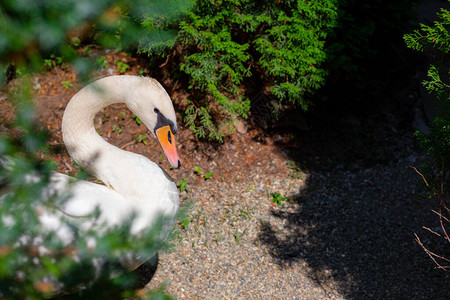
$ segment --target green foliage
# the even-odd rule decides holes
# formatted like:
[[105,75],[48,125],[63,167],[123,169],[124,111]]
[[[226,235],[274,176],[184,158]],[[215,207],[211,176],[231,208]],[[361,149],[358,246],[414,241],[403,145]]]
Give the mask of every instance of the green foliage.
[[[419,51],[426,51],[432,54],[437,58],[443,61],[448,61],[450,52],[450,35],[447,27],[450,25],[450,11],[441,8],[441,11],[438,15],[440,19],[434,22],[432,26],[423,24],[420,24],[420,30],[416,30],[412,33],[405,35],[404,40],[409,48]],[[436,66],[431,65],[427,74],[429,79],[424,81],[423,84],[429,92],[435,94],[438,100],[443,103],[448,103],[450,99],[450,82],[447,81],[450,74],[450,70],[446,70],[446,74],[447,82],[444,82],[441,77],[443,70],[440,71]]]
[[175,184],[179,187],[179,188],[182,193],[185,189],[187,191],[189,190],[188,185],[188,178],[186,177],[182,177],[184,178]]
[[185,117],[184,119],[186,127],[194,131],[197,136],[201,138],[207,138],[211,140],[216,140],[222,142],[225,134],[221,132],[220,127],[218,128],[214,122],[212,121],[212,117],[209,110],[204,107],[196,107],[191,101],[187,100],[186,101],[191,104],[186,108],[185,113]]
[[[443,105],[443,109],[440,114],[432,123],[430,128],[431,133],[427,135],[417,132],[416,134],[420,144],[432,159],[431,166],[438,169],[437,174],[447,174],[450,170],[450,80],[449,82],[450,69],[441,70],[434,65],[430,65],[428,72],[428,79],[423,82],[428,91],[436,96],[437,100]],[[420,29],[404,36],[404,40],[409,48],[419,51],[425,51],[428,53],[433,53],[434,57],[444,61],[448,61],[450,50],[450,34],[448,30],[450,23],[450,11],[442,9],[438,15],[440,19],[435,21],[433,25],[428,25],[420,24]],[[437,175],[435,182],[440,182],[447,177],[445,185],[448,185],[448,176]]]
[[108,69],[108,65],[107,60],[105,56],[101,56],[96,62],[96,64],[102,68],[106,69],[107,67]]
[[187,217],[189,218],[185,218],[181,220],[179,221],[181,222],[179,222],[182,228],[182,229],[186,229],[191,222],[194,221],[194,217]]
[[127,64],[121,61],[116,61],[116,64],[119,69],[119,72],[123,75],[130,66]]
[[123,132],[123,130],[120,126],[119,124],[119,126],[114,124],[112,128],[112,131],[115,133],[119,133],[119,134]]
[[62,81],[61,83],[65,89],[70,89],[68,88],[73,87],[73,85],[71,81],[67,80],[66,81]]
[[290,101],[300,105],[303,109],[307,110],[308,104],[304,96],[312,93],[324,84],[327,71],[320,67],[327,57],[324,49],[324,45],[329,29],[336,25],[336,1],[297,1],[296,7],[291,8],[292,12],[280,11],[271,23],[272,27],[260,35],[255,41],[256,48],[261,55],[259,63],[269,75],[273,76],[275,82],[271,87],[271,91],[278,99]]
[[415,136],[416,136],[420,146],[425,150],[429,157],[422,170],[427,179],[430,196],[438,196],[447,199],[450,194],[450,143],[450,117],[450,111],[447,107],[446,113],[448,117],[438,117],[434,119],[430,125],[430,133],[426,134],[416,131]]
[[[440,116],[435,119],[431,127],[431,133],[428,135],[417,133],[419,141],[422,146],[433,158],[436,162],[441,162],[446,170],[450,170],[450,109],[448,105],[450,102],[450,83],[449,81],[450,69],[442,70],[431,64],[427,74],[429,79],[422,82],[429,92],[435,94],[438,101],[444,104],[444,110],[440,111]],[[450,50],[450,34],[448,30],[450,23],[450,12],[442,8],[439,14],[440,20],[435,21],[432,26],[420,24],[420,30],[416,30],[412,33],[404,36],[405,42],[409,48],[419,51],[426,51],[429,53],[433,53],[435,57],[444,61],[448,61]],[[444,72],[446,73],[445,80],[442,79]]]
[[142,134],[137,137],[136,138],[136,143],[143,143],[145,145],[149,144],[148,143],[147,139],[148,135],[146,134]]
[[[162,22],[169,28],[179,28],[178,37],[166,41],[165,46],[172,47],[177,43],[182,45],[180,70],[189,77],[189,86],[195,94],[195,100],[189,100],[189,105],[184,118],[186,124],[198,137],[222,141],[235,116],[239,115],[246,118],[250,107],[250,102],[244,92],[245,81],[255,77],[263,81],[277,99],[294,103],[307,110],[308,104],[307,96],[323,85],[326,72],[321,66],[325,59],[324,44],[327,33],[335,24],[336,15],[336,0],[306,1],[272,1],[225,0],[221,1],[197,1],[180,23]],[[141,44],[141,51],[151,54],[156,53],[165,55],[163,44],[152,46]],[[148,17],[142,25],[155,24],[156,20]]]
[[141,125],[142,123],[142,122],[137,116],[133,114],[133,118],[134,118],[137,125]]
[[196,175],[201,175],[202,173],[202,172],[199,166],[194,166],[194,173],[198,174]]
[[272,202],[278,205],[279,206],[280,206],[287,200],[286,197],[281,196],[281,194],[277,192],[274,192],[271,194],[272,198]]
[[[5,70],[7,66],[12,64],[17,67],[26,66],[27,71],[39,71],[45,59],[47,64],[54,64],[50,61],[56,56],[72,63],[84,80],[97,64],[84,57],[79,57],[74,48],[78,43],[69,43],[66,39],[67,30],[74,29],[84,22],[93,22],[95,31],[95,42],[103,47],[114,48],[120,48],[137,46],[138,40],[142,35],[140,24],[143,16],[151,16],[155,18],[167,16],[174,16],[174,11],[178,11],[179,7],[167,5],[166,1],[158,0],[63,0],[42,0],[38,1],[30,0],[17,1],[13,0],[5,0],[1,2],[0,11],[0,70]],[[173,1],[182,4],[188,1]],[[5,80],[3,73],[0,83]]]
[[[172,47],[175,45],[176,37],[178,28],[176,24],[181,20],[179,20],[186,11],[191,7],[192,1],[184,0],[168,0],[164,1],[158,1],[153,3],[152,7],[149,7],[149,12],[143,20],[141,24],[145,31],[139,38],[139,50],[148,53],[149,55],[164,56],[165,54],[164,50]],[[166,7],[171,7],[172,9],[168,11]]]
[[422,148],[438,163],[438,167],[442,167],[446,170],[450,170],[450,118],[437,117],[432,123],[430,127],[430,134],[427,135],[416,131],[416,135]]
[[59,65],[62,65],[63,63],[63,59],[62,57],[58,57],[53,54],[51,54],[49,59],[44,59],[44,63],[43,64],[46,68],[50,69],[54,68]]
[[438,68],[432,65],[431,65],[429,69],[427,74],[429,78],[429,80],[424,80],[423,84],[430,93],[434,93],[439,101],[443,103],[447,103],[450,98],[450,87],[449,83],[445,83],[441,78]]
[[[67,57],[74,60],[75,54],[71,46],[66,43],[65,38],[65,34],[69,28],[72,28],[86,20],[92,20],[108,8],[115,1],[98,1],[94,2],[85,0],[77,1],[73,0],[65,1],[52,1],[48,0],[40,1],[22,1],[4,0],[0,8],[1,17],[0,36],[0,65],[4,66],[11,64],[21,66],[25,65],[33,70],[39,70],[42,64],[42,58],[54,55],[47,60],[45,65],[54,64],[53,57]],[[90,9],[80,9],[87,6]]]
[[212,177],[213,173],[212,171],[208,172],[204,174],[203,173],[201,170],[202,169],[198,166],[194,166],[194,173],[199,176],[201,176],[203,175],[203,177],[206,181],[207,180]]
[[433,49],[444,54],[449,54],[450,48],[450,38],[448,30],[448,25],[450,25],[450,12],[447,10],[442,8],[438,15],[440,20],[436,21],[431,25],[420,24],[420,30],[415,30],[413,33],[405,35],[404,39],[408,47],[415,50],[420,51],[428,50]]

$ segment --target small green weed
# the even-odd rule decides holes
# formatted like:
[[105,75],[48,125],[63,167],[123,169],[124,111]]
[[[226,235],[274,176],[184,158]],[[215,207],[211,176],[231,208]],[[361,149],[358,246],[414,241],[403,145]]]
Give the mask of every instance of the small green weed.
[[121,61],[116,61],[116,64],[119,69],[119,72],[123,74],[123,73],[127,72],[126,71],[130,66],[127,64]]
[[49,59],[44,59],[44,64],[43,64],[46,68],[50,69],[54,68],[59,65],[62,65],[63,63],[63,58],[58,56],[56,56],[53,54],[52,53]]
[[66,80],[68,81],[63,81],[61,82],[63,86],[66,90],[74,86],[73,85],[71,82],[71,81]]
[[112,130],[113,132],[118,133],[122,133],[123,131],[119,126],[115,125],[113,125]]
[[96,62],[97,65],[105,69],[109,67],[108,66],[107,60],[105,56],[101,56]]
[[188,226],[194,219],[195,218],[191,217],[189,218],[185,218],[181,220],[180,219],[180,224],[182,228],[182,229],[186,229]]
[[44,66],[50,69],[51,68],[53,67],[53,63],[51,59],[44,59]]
[[136,138],[136,142],[138,143],[142,143],[141,142],[145,145],[149,144],[148,143],[147,139],[148,135],[146,134],[142,134],[140,135]]
[[194,173],[198,175],[201,175],[202,173],[202,172],[199,166],[194,166]]
[[272,195],[272,202],[277,204],[279,206],[283,204],[283,202],[285,202],[287,198],[282,196],[281,195],[281,194],[277,192],[274,192],[270,195]]
[[142,121],[135,115],[133,113],[133,118],[134,118],[136,123],[139,125],[141,125]]
[[194,173],[199,176],[200,176],[204,175],[203,176],[205,180],[208,180],[213,174],[213,172],[209,172],[205,174],[203,175],[203,172],[201,170],[199,166],[194,166]]
[[185,189],[186,191],[190,190],[188,188],[188,184],[187,180],[188,181],[187,177],[184,177],[182,180],[176,183],[182,193]]

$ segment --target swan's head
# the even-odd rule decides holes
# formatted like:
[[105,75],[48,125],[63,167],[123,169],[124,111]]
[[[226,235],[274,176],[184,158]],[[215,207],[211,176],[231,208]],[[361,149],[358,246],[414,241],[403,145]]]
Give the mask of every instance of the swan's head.
[[169,163],[175,169],[181,167],[181,162],[177,152],[174,134],[177,132],[176,117],[172,102],[168,94],[157,80],[150,78],[139,78],[143,81],[139,86],[135,87],[130,92],[132,97],[128,97],[127,105],[130,109],[149,129],[158,140]]

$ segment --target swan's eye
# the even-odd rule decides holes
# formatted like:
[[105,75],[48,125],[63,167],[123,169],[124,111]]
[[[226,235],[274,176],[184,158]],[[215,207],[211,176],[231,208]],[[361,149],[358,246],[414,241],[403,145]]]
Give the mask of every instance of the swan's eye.
[[154,107],[154,111],[156,114],[160,113],[159,109],[155,108]]
[[171,134],[169,130],[168,132],[168,140],[171,145],[172,143]]

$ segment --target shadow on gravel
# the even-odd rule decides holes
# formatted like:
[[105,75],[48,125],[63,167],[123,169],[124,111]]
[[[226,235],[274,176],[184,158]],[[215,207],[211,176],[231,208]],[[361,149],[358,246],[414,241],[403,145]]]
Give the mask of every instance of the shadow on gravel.
[[326,284],[331,280],[337,283],[338,291],[347,299],[450,299],[449,274],[436,269],[433,263],[414,239],[414,232],[425,238],[431,235],[422,229],[423,224],[433,229],[439,226],[438,219],[429,209],[437,208],[438,203],[431,203],[418,195],[420,179],[409,166],[415,155],[410,154],[409,158],[400,158],[395,162],[356,169],[311,169],[305,188],[295,197],[299,204],[299,209],[293,212],[275,208],[272,212],[274,217],[279,219],[277,224],[285,224],[283,229],[277,228],[269,222],[263,223],[260,239],[270,250],[271,254],[281,266],[304,262],[308,267],[311,278],[319,284]]

